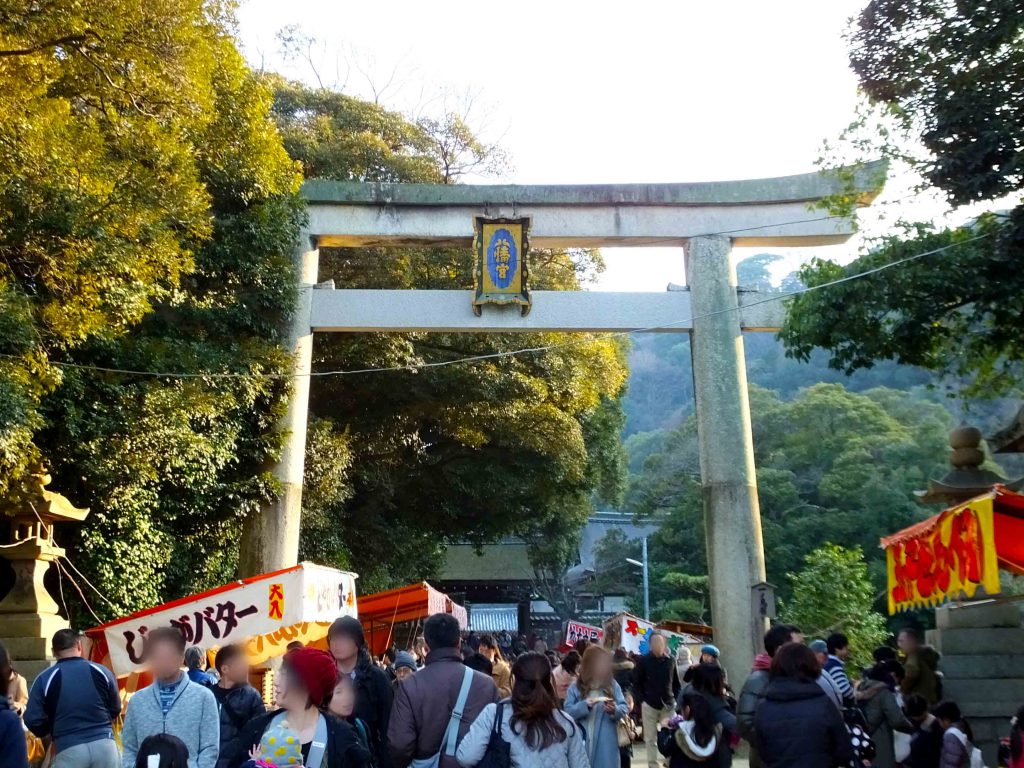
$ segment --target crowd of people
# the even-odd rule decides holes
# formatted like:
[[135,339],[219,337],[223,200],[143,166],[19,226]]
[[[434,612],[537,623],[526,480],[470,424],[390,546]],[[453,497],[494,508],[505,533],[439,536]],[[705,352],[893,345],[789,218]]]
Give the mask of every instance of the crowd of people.
[[[241,645],[219,647],[209,669],[204,649],[189,647],[176,628],[154,628],[146,635],[145,658],[153,683],[133,693],[123,713],[117,681],[109,669],[84,657],[82,638],[70,629],[56,632],[51,644],[56,663],[37,677],[29,689],[0,645],[0,675],[8,694],[0,699],[0,766],[26,768],[43,760],[54,768],[594,768],[629,768],[638,749],[649,768],[727,768],[745,741],[751,768],[976,768],[980,759],[970,725],[954,702],[943,699],[938,655],[911,629],[899,633],[896,646],[875,648],[872,665],[851,676],[849,639],[839,633],[807,643],[798,628],[783,623],[771,627],[742,687],[734,692],[715,645],[704,645],[695,661],[684,645],[673,655],[663,635],[652,634],[647,654],[632,655],[583,641],[563,655],[503,634],[464,636],[454,616],[439,613],[425,620],[421,634],[408,650],[391,649],[381,660],[372,658],[358,619],[342,617],[329,627],[326,650],[292,644],[275,675],[272,710],[249,682],[249,663]],[[1013,721],[1005,747],[1005,764],[1024,768],[1024,708]]]

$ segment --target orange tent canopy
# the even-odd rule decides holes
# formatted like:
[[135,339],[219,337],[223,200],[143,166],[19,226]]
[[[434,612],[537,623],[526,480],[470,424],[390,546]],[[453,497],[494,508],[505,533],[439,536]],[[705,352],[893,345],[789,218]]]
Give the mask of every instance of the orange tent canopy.
[[419,621],[437,613],[449,613],[456,617],[462,630],[468,627],[468,613],[464,607],[456,603],[445,594],[435,589],[425,582],[421,582],[403,587],[360,597],[358,603],[359,615],[367,640],[374,654],[382,654],[395,639],[395,625]]

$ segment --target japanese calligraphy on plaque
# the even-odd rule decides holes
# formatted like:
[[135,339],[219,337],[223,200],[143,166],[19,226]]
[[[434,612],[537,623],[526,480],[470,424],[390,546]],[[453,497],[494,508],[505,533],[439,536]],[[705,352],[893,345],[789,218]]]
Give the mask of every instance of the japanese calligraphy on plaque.
[[529,217],[515,219],[476,217],[474,243],[476,287],[473,300],[474,313],[479,317],[483,304],[519,304],[523,316],[528,314],[532,305],[528,288],[528,271],[527,256],[529,247],[528,236],[530,221]]

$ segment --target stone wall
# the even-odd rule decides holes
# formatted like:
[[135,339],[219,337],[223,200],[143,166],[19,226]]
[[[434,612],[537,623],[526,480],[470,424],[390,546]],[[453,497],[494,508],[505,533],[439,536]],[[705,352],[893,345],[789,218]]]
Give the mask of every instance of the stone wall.
[[936,610],[937,629],[930,631],[927,639],[941,654],[940,668],[943,673],[943,697],[957,702],[970,723],[979,746],[984,750],[986,765],[997,766],[996,752],[999,738],[1008,734],[1010,719],[1024,700],[1024,628],[1019,604],[1015,602],[987,602],[961,606],[944,606]]

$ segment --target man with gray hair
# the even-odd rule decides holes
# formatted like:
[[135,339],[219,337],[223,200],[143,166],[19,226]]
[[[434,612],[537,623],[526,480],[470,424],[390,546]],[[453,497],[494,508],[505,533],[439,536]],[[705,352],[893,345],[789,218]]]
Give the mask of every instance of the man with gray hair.
[[645,741],[648,768],[657,768],[661,762],[657,744],[657,734],[660,721],[674,713],[675,696],[680,686],[675,664],[669,652],[665,637],[655,633],[649,640],[649,653],[642,657],[637,664],[634,673],[634,694],[641,702],[644,741]]

